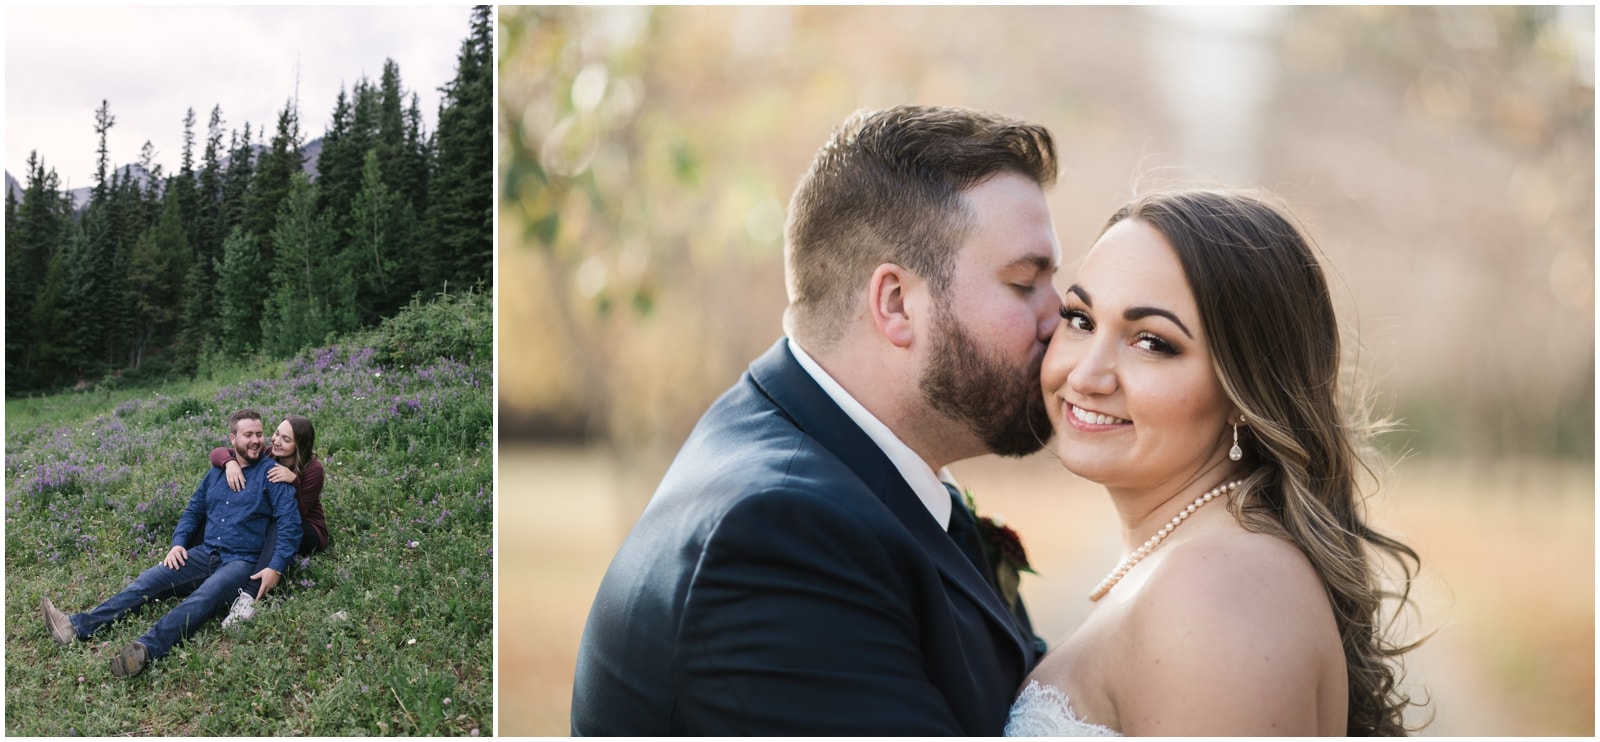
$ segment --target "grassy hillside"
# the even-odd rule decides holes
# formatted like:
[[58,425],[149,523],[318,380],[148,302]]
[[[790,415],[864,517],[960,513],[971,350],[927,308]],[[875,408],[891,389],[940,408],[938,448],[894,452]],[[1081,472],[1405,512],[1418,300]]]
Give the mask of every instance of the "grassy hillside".
[[[489,735],[493,733],[493,497],[491,296],[471,295],[414,306],[375,332],[228,378],[180,383],[151,390],[67,394],[6,403],[5,605],[6,735]],[[242,630],[223,632],[217,620],[134,679],[113,678],[107,663],[116,650],[140,635],[177,601],[162,601],[72,647],[57,646],[38,615],[41,595],[67,612],[85,611],[116,592],[166,553],[178,516],[206,470],[209,449],[226,443],[227,417],[242,406],[260,410],[269,431],[289,413],[311,417],[327,474],[323,498],[334,547],[298,564]]]

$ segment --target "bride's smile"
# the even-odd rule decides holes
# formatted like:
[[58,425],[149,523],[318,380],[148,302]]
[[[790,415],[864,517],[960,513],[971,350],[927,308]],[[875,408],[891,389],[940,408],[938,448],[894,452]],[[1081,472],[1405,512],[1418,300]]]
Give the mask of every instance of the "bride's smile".
[[1089,410],[1067,403],[1071,413],[1070,417],[1074,427],[1086,431],[1095,431],[1112,429],[1126,425],[1131,425],[1132,421],[1115,417],[1107,414]]

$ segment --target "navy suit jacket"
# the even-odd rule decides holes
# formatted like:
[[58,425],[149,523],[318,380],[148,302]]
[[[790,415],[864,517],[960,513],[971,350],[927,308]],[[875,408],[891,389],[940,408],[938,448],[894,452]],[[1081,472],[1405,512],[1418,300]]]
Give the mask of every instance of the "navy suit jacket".
[[700,420],[613,561],[598,589],[579,649],[571,717],[573,735],[1000,735],[1015,692],[1038,659],[1024,615],[1025,638],[999,596],[931,515],[883,452],[815,383],[780,339]]

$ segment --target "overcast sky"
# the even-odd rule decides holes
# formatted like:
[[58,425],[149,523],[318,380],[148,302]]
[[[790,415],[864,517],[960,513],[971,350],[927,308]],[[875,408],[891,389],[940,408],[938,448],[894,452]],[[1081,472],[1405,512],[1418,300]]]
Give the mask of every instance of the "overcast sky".
[[279,113],[295,93],[298,61],[300,126],[306,142],[324,134],[341,84],[348,92],[363,75],[377,85],[386,58],[398,63],[403,89],[418,94],[427,132],[436,129],[440,87],[453,79],[460,43],[469,33],[471,7],[463,6],[94,7],[9,7],[5,9],[5,170],[25,185],[27,156],[35,149],[67,188],[93,186],[97,142],[93,114],[104,98],[116,120],[107,140],[114,165],[137,162],[143,142],[150,140],[167,175],[180,167],[184,111],[192,107],[196,117],[194,155],[197,167],[203,154],[210,111],[221,105],[225,131],[266,128],[269,141]]

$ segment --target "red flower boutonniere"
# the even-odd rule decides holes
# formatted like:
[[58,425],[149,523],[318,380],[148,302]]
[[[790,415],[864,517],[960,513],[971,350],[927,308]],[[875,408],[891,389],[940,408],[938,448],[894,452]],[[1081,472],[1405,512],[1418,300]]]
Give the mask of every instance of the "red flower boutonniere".
[[962,489],[968,509],[973,515],[980,538],[979,540],[993,574],[991,580],[1010,610],[1016,612],[1019,596],[1020,572],[1037,573],[1029,563],[1019,535],[1006,524],[1002,516],[979,516],[974,499],[969,490]]

